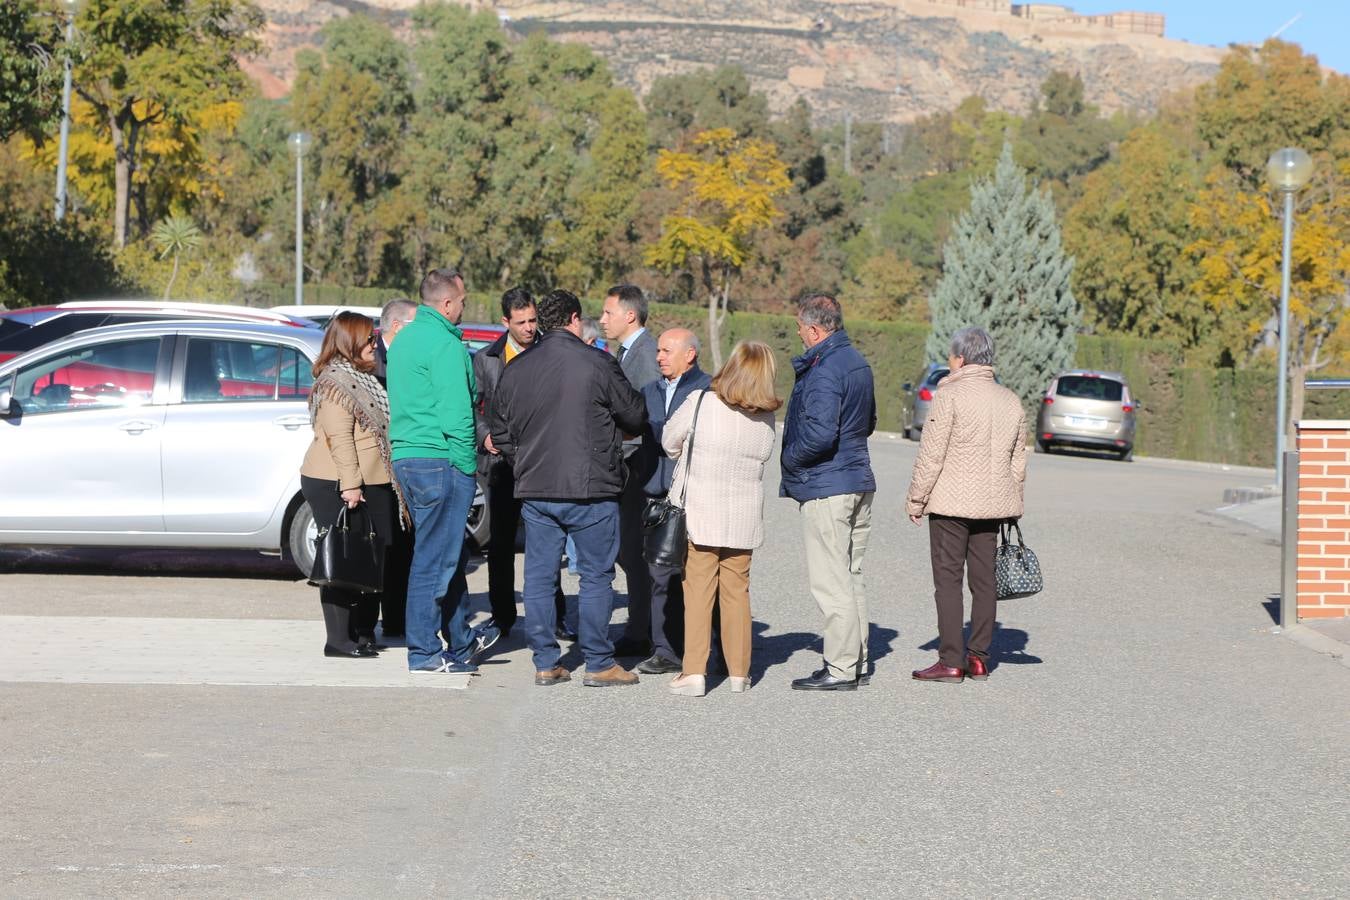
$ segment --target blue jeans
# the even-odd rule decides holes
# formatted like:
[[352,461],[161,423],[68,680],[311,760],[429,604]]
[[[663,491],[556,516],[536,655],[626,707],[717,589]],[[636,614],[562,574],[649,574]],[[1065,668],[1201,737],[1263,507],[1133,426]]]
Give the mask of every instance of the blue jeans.
[[619,506],[617,498],[609,500],[580,501],[524,500],[521,513],[526,527],[524,596],[526,635],[532,649],[535,669],[541,671],[556,667],[562,654],[555,633],[554,594],[559,562],[568,536],[574,541],[580,581],[578,600],[578,638],[588,672],[600,672],[614,666],[613,645],[607,633],[614,604],[613,581],[619,545]]
[[445,655],[438,629],[444,628],[451,658],[463,661],[469,654],[472,635],[467,625],[463,549],[464,528],[475,491],[475,480],[443,459],[415,458],[394,461],[395,474],[414,522],[416,539],[408,584],[406,610],[406,636],[409,670],[438,664]]

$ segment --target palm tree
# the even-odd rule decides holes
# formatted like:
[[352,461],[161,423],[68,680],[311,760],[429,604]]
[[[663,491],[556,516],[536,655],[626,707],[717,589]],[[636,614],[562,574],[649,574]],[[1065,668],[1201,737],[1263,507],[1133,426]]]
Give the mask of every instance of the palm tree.
[[160,251],[159,258],[162,259],[173,253],[173,269],[165,289],[164,299],[168,301],[179,270],[180,256],[199,247],[202,241],[202,234],[193,221],[188,216],[172,215],[162,220],[153,227],[151,238]]

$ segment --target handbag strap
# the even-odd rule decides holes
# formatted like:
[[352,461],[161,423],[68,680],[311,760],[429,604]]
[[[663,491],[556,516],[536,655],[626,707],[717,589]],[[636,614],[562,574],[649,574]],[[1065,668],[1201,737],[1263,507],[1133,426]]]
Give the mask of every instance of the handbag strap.
[[1019,523],[1015,520],[1009,520],[1002,524],[1000,528],[1002,543],[1006,545],[1011,543],[1012,534],[1015,530],[1018,545],[1022,550],[1026,549]]
[[364,510],[368,535],[372,538],[377,537],[373,517],[363,502],[354,508],[348,507],[344,502],[340,508],[338,515],[334,523],[333,528],[340,531],[350,531],[350,514],[353,509]]
[[683,508],[690,478],[695,435],[699,411],[707,390],[701,391],[697,401],[690,429],[688,441],[688,447],[684,455],[685,469],[685,480],[682,485],[679,507]]

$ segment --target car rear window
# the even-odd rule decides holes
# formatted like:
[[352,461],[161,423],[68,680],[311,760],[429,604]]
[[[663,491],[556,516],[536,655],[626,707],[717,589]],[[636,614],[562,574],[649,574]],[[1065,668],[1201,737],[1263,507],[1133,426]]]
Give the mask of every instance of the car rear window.
[[0,344],[11,337],[28,331],[32,326],[28,323],[4,317],[0,317]]
[[18,354],[43,346],[79,331],[107,325],[152,321],[162,317],[139,314],[111,313],[99,311],[68,313],[51,318],[11,335],[0,335],[0,351]]
[[945,378],[949,373],[949,369],[943,368],[932,371],[925,383],[928,387],[935,387],[941,379]]
[[1114,379],[1084,376],[1061,376],[1055,392],[1057,396],[1068,398],[1118,402],[1122,401],[1124,388],[1122,383]]

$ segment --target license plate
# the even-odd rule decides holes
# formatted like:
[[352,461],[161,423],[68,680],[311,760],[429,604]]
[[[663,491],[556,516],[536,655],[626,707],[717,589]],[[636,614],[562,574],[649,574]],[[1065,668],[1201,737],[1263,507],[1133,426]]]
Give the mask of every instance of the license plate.
[[1066,416],[1067,423],[1071,426],[1099,429],[1105,427],[1107,420],[1101,418],[1077,416]]

